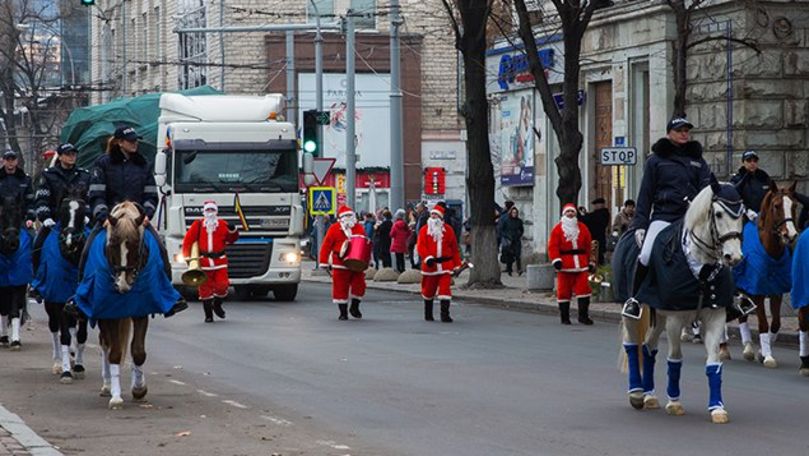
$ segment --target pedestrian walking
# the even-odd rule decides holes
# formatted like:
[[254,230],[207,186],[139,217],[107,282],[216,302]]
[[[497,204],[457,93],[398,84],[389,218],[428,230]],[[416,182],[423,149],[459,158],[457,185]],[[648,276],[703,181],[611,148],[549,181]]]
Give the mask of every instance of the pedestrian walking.
[[570,304],[573,294],[578,299],[578,321],[585,325],[592,325],[593,321],[589,318],[589,309],[591,290],[588,279],[589,273],[595,271],[595,259],[590,258],[590,247],[592,238],[586,225],[577,219],[577,209],[575,205],[568,203],[563,208],[563,215],[559,223],[554,226],[549,239],[547,251],[553,266],[557,271],[557,299],[560,312],[561,324],[570,325]]
[[[363,227],[357,223],[356,216],[352,209],[346,206],[341,206],[338,210],[338,223],[331,225],[323,241],[319,259],[321,266],[330,270],[332,275],[332,293],[333,303],[338,305],[339,313],[338,320],[347,320],[349,311],[354,318],[361,319],[362,315],[359,306],[366,290],[365,271],[353,272],[344,265],[344,259],[347,254],[350,240],[354,237],[360,237],[367,240],[365,236]],[[351,297],[351,305],[348,309],[349,297]]]
[[382,268],[391,268],[392,264],[392,260],[390,252],[391,242],[390,232],[393,225],[391,212],[387,209],[382,211],[380,220],[377,224],[375,229],[374,244],[374,248],[382,264]]
[[226,246],[234,243],[240,237],[237,229],[226,221],[218,217],[218,207],[214,200],[208,200],[203,203],[203,217],[195,220],[191,225],[183,239],[182,253],[188,262],[192,255],[192,247],[194,243],[198,243],[199,255],[199,264],[208,279],[198,287],[198,296],[203,305],[205,323],[213,323],[213,314],[222,319],[226,316],[223,303],[228,294],[228,288],[230,284],[228,274],[228,261],[225,251]]
[[422,227],[418,234],[417,249],[422,262],[422,278],[421,287],[425,310],[425,321],[433,321],[433,303],[435,298],[439,298],[441,322],[453,322],[450,314],[452,273],[462,266],[457,240],[453,229],[444,222],[445,210],[444,206],[436,205],[431,211],[426,226]]
[[517,271],[518,275],[522,273],[521,260],[522,242],[521,242],[524,231],[524,226],[523,221],[519,216],[519,210],[514,206],[512,206],[502,223],[501,260],[506,266],[506,272],[510,277],[514,271],[512,265],[516,262]]
[[389,235],[391,239],[391,243],[390,252],[395,256],[396,264],[395,268],[397,272],[402,273],[405,269],[405,255],[407,251],[407,242],[410,236],[410,229],[404,220],[405,216],[405,211],[402,209],[398,209],[395,214],[395,221],[392,226]]

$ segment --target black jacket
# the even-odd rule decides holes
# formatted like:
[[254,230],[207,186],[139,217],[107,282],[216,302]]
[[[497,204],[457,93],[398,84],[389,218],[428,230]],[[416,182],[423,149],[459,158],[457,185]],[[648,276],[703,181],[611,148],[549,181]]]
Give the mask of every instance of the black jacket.
[[147,217],[152,218],[157,207],[158,201],[157,189],[151,167],[143,156],[137,152],[128,160],[121,151],[116,151],[99,157],[92,171],[89,192],[90,204],[92,208],[92,214],[96,221],[105,220],[112,207],[126,200],[139,203],[143,206]]
[[55,216],[63,197],[72,193],[82,197],[88,203],[88,193],[90,186],[90,174],[87,170],[75,166],[70,169],[63,168],[59,163],[43,171],[38,180],[34,206],[37,218],[42,221]]
[[682,146],[676,146],[667,138],[661,138],[652,148],[653,154],[647,159],[637,202],[636,213],[630,229],[646,229],[651,221],[658,220],[673,222],[683,217],[688,207],[688,201],[692,200],[703,188],[709,184],[712,173],[702,156],[702,147],[697,141],[691,141]]
[[758,168],[754,173],[750,173],[742,166],[737,173],[732,177],[730,182],[736,187],[741,196],[746,207],[753,210],[758,213],[760,210],[763,199],[770,187],[771,177],[764,171]]
[[34,205],[34,193],[31,178],[21,168],[17,167],[14,174],[7,174],[5,170],[0,168],[0,196],[5,197],[11,196],[18,199],[22,200],[25,213],[25,220],[35,220],[35,214],[33,209]]

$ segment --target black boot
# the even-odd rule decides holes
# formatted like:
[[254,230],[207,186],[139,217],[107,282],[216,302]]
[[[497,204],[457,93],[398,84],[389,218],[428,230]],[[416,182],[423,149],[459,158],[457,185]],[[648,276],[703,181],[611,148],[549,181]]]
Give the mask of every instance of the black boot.
[[639,302],[635,297],[648,273],[648,267],[643,265],[639,262],[637,262],[635,272],[632,283],[632,295],[624,304],[622,311],[623,316],[634,319],[640,319],[642,310]]
[[[168,318],[178,313],[187,309],[188,305],[185,299],[181,297],[173,306],[169,311],[164,314],[164,318]],[[68,306],[66,305],[65,309]]]
[[348,320],[348,316],[347,312],[348,306],[347,304],[338,304],[339,311],[339,315],[338,320]]
[[440,307],[441,321],[448,323],[453,322],[453,320],[450,316],[449,310],[450,306],[450,300],[441,300]]
[[433,300],[431,299],[429,300],[425,299],[424,302],[424,319],[427,321],[434,321],[433,312]]
[[578,319],[579,323],[586,325],[593,325],[594,321],[590,319],[589,314],[590,296],[578,298]]
[[223,302],[222,298],[216,297],[214,297],[213,304],[213,311],[217,317],[221,319],[225,319],[226,314],[222,306]]
[[566,325],[571,325],[570,316],[570,301],[559,301],[558,304],[560,312],[561,324]]
[[212,323],[214,321],[213,319],[212,304],[212,300],[208,299],[202,301],[205,318],[204,322],[208,323]]
[[361,319],[362,317],[362,313],[360,312],[359,305],[361,301],[360,299],[356,298],[352,298],[351,306],[350,307],[349,312],[351,316],[357,319]]

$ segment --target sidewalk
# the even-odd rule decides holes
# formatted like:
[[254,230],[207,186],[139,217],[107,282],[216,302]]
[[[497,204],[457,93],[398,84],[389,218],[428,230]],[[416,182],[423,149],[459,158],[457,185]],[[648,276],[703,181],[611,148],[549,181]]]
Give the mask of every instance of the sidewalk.
[[[500,289],[464,289],[463,284],[467,283],[469,271],[467,269],[456,279],[453,294],[454,299],[462,301],[471,301],[480,304],[512,310],[542,313],[542,314],[559,315],[554,293],[548,292],[527,290],[527,279],[525,275],[517,276],[509,276],[504,273],[501,277],[504,287]],[[798,346],[798,326],[797,317],[793,315],[791,307],[785,303],[781,306],[791,313],[786,315],[782,312],[781,325],[777,345]],[[620,305],[616,303],[592,302],[590,306],[590,315],[594,320],[613,323],[621,322]],[[376,282],[370,279],[367,283],[369,289],[409,293],[420,296],[420,284],[399,284],[395,282]],[[331,283],[331,278],[327,275],[313,275],[314,262],[304,262],[302,266],[302,280],[310,282]],[[731,338],[739,339],[738,321],[728,323],[728,330]],[[749,324],[753,334],[754,341],[758,341],[757,330],[757,318],[750,315]],[[576,313],[575,299],[572,303],[571,315],[574,322]]]
[[12,413],[0,404],[0,456],[62,456],[62,453],[58,451],[46,441],[40,437],[26,425],[20,417]]

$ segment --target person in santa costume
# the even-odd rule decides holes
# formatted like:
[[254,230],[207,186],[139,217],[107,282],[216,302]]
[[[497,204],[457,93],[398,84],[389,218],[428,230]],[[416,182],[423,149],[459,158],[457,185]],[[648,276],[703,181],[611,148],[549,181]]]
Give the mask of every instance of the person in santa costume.
[[[359,306],[366,290],[365,271],[355,272],[348,269],[343,261],[348,250],[350,237],[360,237],[367,240],[363,226],[357,222],[356,215],[350,207],[342,206],[337,211],[338,222],[330,226],[324,238],[320,251],[319,261],[322,266],[329,268],[332,272],[332,291],[333,303],[338,304],[339,314],[338,320],[347,320],[349,311],[353,318],[361,319],[362,315]],[[351,295],[351,305],[348,309],[349,295]]]
[[591,258],[591,245],[592,237],[586,226],[577,220],[577,210],[575,204],[566,204],[563,208],[563,215],[560,221],[552,230],[548,244],[548,254],[553,266],[557,271],[557,297],[562,324],[570,325],[570,301],[574,293],[578,300],[578,322],[587,325],[592,325],[593,321],[589,318],[589,309],[591,290],[589,283],[589,273],[595,270],[595,265]]
[[191,257],[191,252],[194,242],[198,242],[200,257],[200,266],[207,276],[207,280],[198,287],[199,300],[202,300],[206,323],[212,322],[214,313],[220,318],[225,319],[225,313],[222,304],[228,293],[229,282],[228,271],[228,261],[225,251],[226,246],[235,242],[238,238],[239,234],[235,227],[230,226],[228,222],[218,217],[218,208],[215,202],[207,199],[203,204],[203,218],[194,221],[184,237],[182,249],[183,256],[187,259]]
[[449,311],[451,299],[451,289],[452,275],[461,265],[461,258],[457,240],[453,229],[444,223],[445,208],[437,204],[430,212],[430,217],[425,225],[419,231],[417,241],[417,252],[422,261],[422,279],[421,286],[425,307],[425,321],[433,321],[433,302],[436,297],[440,300],[441,322],[452,322]]

